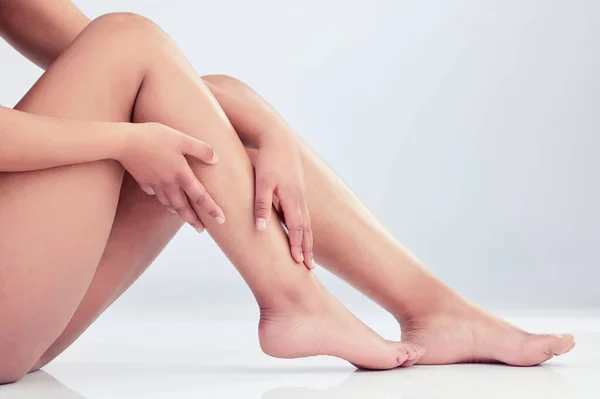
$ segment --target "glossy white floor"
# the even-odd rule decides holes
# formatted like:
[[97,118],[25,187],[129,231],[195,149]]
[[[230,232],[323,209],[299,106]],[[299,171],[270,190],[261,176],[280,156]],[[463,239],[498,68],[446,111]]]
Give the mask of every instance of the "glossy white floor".
[[[361,372],[342,361],[325,357],[294,360],[272,359],[262,354],[257,346],[255,323],[246,320],[233,322],[223,317],[201,322],[182,321],[181,317],[167,317],[162,321],[114,315],[102,318],[68,351],[43,371],[29,375],[19,383],[0,387],[0,399],[61,398],[97,399],[102,398],[241,398],[287,399],[304,398],[464,398],[598,398],[600,394],[600,316],[545,317],[511,317],[511,321],[536,332],[569,330],[576,333],[577,346],[572,353],[552,360],[543,366],[530,368],[513,368],[496,365],[420,366],[383,372]],[[397,334],[393,322],[386,320],[368,320],[377,331],[390,338]],[[224,309],[215,312],[223,316]]]

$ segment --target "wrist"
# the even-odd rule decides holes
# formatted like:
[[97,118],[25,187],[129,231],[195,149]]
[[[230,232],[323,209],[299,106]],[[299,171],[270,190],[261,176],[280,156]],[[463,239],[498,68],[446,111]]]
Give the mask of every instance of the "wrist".
[[112,154],[111,158],[120,162],[125,158],[133,133],[140,128],[139,124],[124,122],[117,122],[115,123],[111,123],[110,129],[112,134],[110,135],[112,147],[111,154]]

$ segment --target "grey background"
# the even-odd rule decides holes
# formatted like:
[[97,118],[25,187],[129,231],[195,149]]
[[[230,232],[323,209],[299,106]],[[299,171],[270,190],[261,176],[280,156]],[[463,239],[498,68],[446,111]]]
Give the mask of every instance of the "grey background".
[[[595,1],[325,1],[307,0],[300,2],[223,0],[217,1],[104,1],[80,0],[75,3],[92,18],[110,11],[134,11],[152,18],[178,42],[199,73],[228,73],[247,82],[267,98],[303,137],[323,156],[399,240],[420,256],[437,275],[477,302],[497,308],[600,308],[598,258],[600,203],[598,146],[599,139],[600,4]],[[244,283],[207,234],[199,236],[187,225],[137,284],[120,301],[121,306],[150,307],[159,303],[174,307],[201,303],[248,304],[254,301]],[[42,72],[0,42],[1,104],[14,105]],[[323,270],[318,272],[327,285],[348,304],[368,306],[363,297]]]

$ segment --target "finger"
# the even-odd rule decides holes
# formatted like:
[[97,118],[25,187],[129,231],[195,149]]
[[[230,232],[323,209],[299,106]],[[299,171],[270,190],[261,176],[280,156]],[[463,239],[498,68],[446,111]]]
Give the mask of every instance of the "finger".
[[280,204],[283,211],[288,232],[292,256],[296,262],[301,263],[303,262],[302,245],[302,234],[303,236],[302,217],[299,207],[296,202],[288,198],[280,199]]
[[172,208],[170,203],[163,189],[158,189],[158,187],[154,186],[153,185],[152,189],[155,194],[156,199],[163,205],[169,209],[174,213],[176,212],[172,209]]
[[154,189],[151,186],[147,185],[140,185],[140,187],[146,194],[151,195],[155,195]]
[[223,224],[225,221],[225,216],[223,211],[216,203],[193,173],[189,168],[189,172],[182,183],[182,186],[188,198],[190,204],[198,216],[202,216],[203,214],[207,214],[214,218],[218,224]]
[[182,188],[178,185],[172,183],[165,192],[173,210],[186,222],[193,226],[197,230],[202,228],[202,225],[198,216],[195,212],[190,205],[186,196]]
[[201,220],[199,218],[199,227],[195,230],[199,233],[203,233],[205,231],[205,227]]
[[279,198],[277,196],[275,192],[274,191],[273,201],[273,205],[275,209],[275,210],[281,217],[281,207],[279,202]]
[[206,163],[210,164],[214,164],[218,162],[219,158],[217,154],[210,145],[202,141],[195,138],[186,135],[183,151],[184,149],[184,154],[190,155]]
[[271,213],[273,196],[274,185],[267,178],[256,177],[255,200],[255,214],[256,226],[258,230],[266,230],[268,225]]
[[311,225],[310,218],[306,205],[302,205],[302,220],[303,228],[302,243],[302,247],[304,262],[307,268],[311,270],[315,268],[313,253],[313,237]]

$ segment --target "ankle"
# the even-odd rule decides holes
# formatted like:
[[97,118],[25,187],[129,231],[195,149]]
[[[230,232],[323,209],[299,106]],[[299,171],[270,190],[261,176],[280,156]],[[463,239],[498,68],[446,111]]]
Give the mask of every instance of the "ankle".
[[312,313],[319,310],[324,300],[325,292],[314,274],[310,273],[306,278],[290,282],[287,281],[272,285],[277,287],[268,291],[267,293],[257,297],[257,301],[260,309],[261,317],[277,315],[305,313]]
[[416,284],[416,288],[406,298],[402,297],[397,301],[392,312],[395,318],[401,323],[417,319],[426,319],[438,316],[442,314],[451,313],[467,306],[468,302],[461,296],[441,281],[434,277],[434,278],[424,283]]

